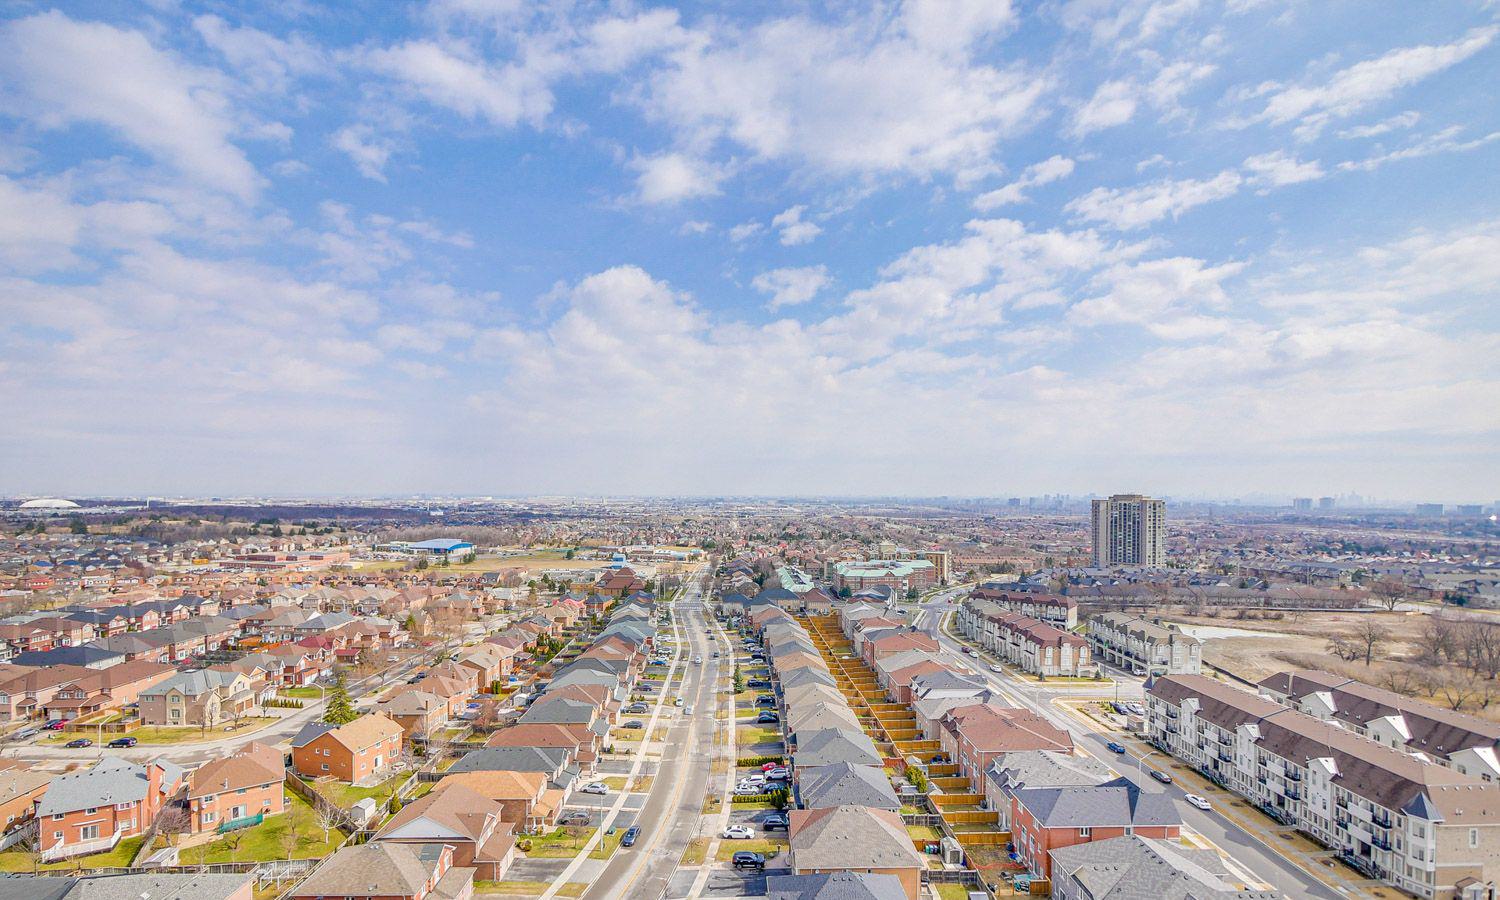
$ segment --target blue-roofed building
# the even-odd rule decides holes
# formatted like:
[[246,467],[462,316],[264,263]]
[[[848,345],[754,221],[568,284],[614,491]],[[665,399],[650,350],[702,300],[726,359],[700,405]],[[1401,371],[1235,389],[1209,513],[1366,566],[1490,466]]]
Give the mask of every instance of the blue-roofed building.
[[414,542],[397,541],[379,545],[375,549],[379,552],[384,552],[418,556],[439,556],[443,557],[462,556],[475,552],[475,545],[470,542],[453,539],[433,539],[424,541]]

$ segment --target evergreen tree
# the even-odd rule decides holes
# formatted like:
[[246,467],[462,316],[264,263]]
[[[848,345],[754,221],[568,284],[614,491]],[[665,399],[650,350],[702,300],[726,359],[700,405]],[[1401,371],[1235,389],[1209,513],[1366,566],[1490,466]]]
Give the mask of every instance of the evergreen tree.
[[323,721],[328,724],[337,725],[342,725],[359,718],[359,713],[355,710],[345,687],[343,678],[339,677],[329,694],[328,702],[324,712]]

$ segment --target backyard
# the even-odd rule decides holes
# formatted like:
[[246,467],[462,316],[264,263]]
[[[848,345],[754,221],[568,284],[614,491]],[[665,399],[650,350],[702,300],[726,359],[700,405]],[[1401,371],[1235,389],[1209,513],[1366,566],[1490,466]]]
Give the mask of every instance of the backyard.
[[20,873],[31,873],[34,868],[38,871],[70,871],[114,867],[128,867],[142,844],[143,837],[124,838],[109,852],[74,858],[33,866],[34,856],[17,846],[0,853],[0,871]]
[[324,833],[309,805],[299,797],[288,792],[286,813],[270,817],[259,825],[226,835],[212,842],[185,850],[180,854],[184,863],[196,865],[234,862],[265,861],[290,858],[299,859],[320,858],[331,854],[344,839],[344,834],[334,827]]

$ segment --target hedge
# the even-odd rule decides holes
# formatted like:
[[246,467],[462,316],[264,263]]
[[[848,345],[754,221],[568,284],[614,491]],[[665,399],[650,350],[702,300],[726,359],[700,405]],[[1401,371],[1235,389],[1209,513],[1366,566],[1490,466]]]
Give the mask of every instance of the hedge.
[[776,796],[774,792],[751,795],[740,795],[736,794],[732,796],[731,802],[736,804],[743,803],[772,802]]
[[757,756],[744,757],[737,759],[736,763],[737,767],[757,767],[767,763],[773,763],[784,764],[784,756],[780,755],[759,755]]

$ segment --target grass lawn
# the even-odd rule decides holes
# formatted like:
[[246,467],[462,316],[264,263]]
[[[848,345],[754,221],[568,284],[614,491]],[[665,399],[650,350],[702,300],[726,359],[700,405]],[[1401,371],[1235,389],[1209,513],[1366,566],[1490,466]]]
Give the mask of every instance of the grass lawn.
[[932,826],[908,825],[906,829],[909,835],[915,840],[937,842],[941,840],[941,832],[937,828]]
[[779,743],[783,740],[780,730],[771,728],[750,726],[740,726],[737,731],[736,740],[739,744]]
[[728,840],[722,840],[714,857],[720,861],[727,861],[732,859],[734,853],[740,851],[748,851],[764,853],[768,858],[786,850],[788,843],[785,839],[775,838],[771,839]]
[[[284,842],[292,821],[298,822],[298,840],[291,857],[299,859],[320,858],[331,854],[345,837],[337,828],[329,829],[326,840],[322,829],[318,827],[311,808],[299,797],[288,792],[287,812],[267,819],[261,825],[240,831],[200,847],[189,848],[181,853],[183,863],[192,865],[237,862],[267,861],[288,858]],[[236,839],[239,843],[237,849],[231,845]]]
[[[523,895],[521,896],[541,896],[548,888],[551,882],[535,881],[474,881],[474,896]],[[575,898],[583,896],[589,885],[584,882],[567,882],[558,888],[556,896]]]
[[[39,866],[38,871],[68,871],[112,867],[129,867],[144,838],[138,836],[121,840],[114,849],[109,852],[73,858]],[[28,855],[17,848],[0,852],[0,871],[28,873],[32,871],[32,862]]]
[[621,791],[625,790],[628,780],[627,776],[609,776],[602,779],[607,786],[613,791]]
[[967,900],[968,896],[969,886],[955,883],[937,883],[935,886],[940,900]]
[[528,857],[569,859],[576,857],[596,829],[589,827],[563,827],[545,835],[522,838],[531,842],[531,850],[526,851]]
[[313,784],[316,789],[336,805],[347,810],[358,801],[372,797],[382,800],[392,793],[394,788],[411,774],[401,773],[370,787],[357,787],[346,783],[334,781]]
[[[234,728],[224,725],[216,726],[205,730],[197,727],[144,726],[129,732],[128,736],[136,738],[140,745],[172,745],[215,740],[231,735],[242,735],[253,732],[273,722],[278,721],[276,717],[246,717],[241,719],[240,727]],[[72,733],[58,731],[44,737],[38,742],[44,744],[62,744],[82,736],[94,740],[98,738],[97,733]],[[104,739],[106,743],[116,735],[105,734]]]
[[699,837],[691,839],[681,859],[681,865],[701,865],[705,860],[709,842],[709,838]]
[[315,699],[320,698],[326,693],[318,687],[310,686],[298,686],[300,687],[283,688],[280,692],[281,695],[289,697],[306,699],[309,698]]
[[606,834],[601,837],[599,842],[589,855],[593,859],[609,859],[618,847],[626,829],[622,828],[616,828],[614,834]]

